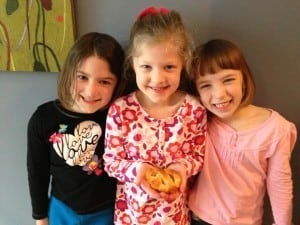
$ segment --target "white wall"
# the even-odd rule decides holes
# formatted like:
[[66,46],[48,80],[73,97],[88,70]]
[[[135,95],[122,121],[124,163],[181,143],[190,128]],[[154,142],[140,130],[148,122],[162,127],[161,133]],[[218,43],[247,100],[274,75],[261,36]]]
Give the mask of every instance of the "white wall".
[[31,210],[27,180],[26,157],[26,131],[29,118],[37,106],[43,102],[55,98],[56,94],[56,83],[57,73],[40,73],[0,72],[0,94],[1,98],[0,103],[0,157],[1,161],[0,166],[0,225],[29,225],[34,223],[31,217]]
[[[288,119],[294,122],[300,133],[300,94],[299,90],[300,77],[300,0],[253,0],[249,1],[235,0],[128,0],[75,0],[77,7],[76,14],[78,30],[78,35],[91,31],[108,32],[117,38],[126,47],[130,27],[139,11],[148,5],[163,6],[178,10],[182,15],[193,35],[196,43],[200,43],[211,38],[227,38],[237,43],[243,50],[254,73],[257,85],[256,103],[272,108],[278,111]],[[33,224],[28,193],[26,167],[26,127],[29,117],[37,105],[56,96],[56,74],[48,73],[18,73],[0,72],[0,127],[1,131],[0,140],[1,145],[0,152],[1,156],[0,171],[0,224],[9,225],[21,224],[26,225]],[[300,145],[299,139],[292,157],[292,165],[294,174],[295,190],[294,221],[295,225],[300,224],[300,155],[299,151]],[[269,210],[267,206],[264,225],[271,225],[271,220]]]

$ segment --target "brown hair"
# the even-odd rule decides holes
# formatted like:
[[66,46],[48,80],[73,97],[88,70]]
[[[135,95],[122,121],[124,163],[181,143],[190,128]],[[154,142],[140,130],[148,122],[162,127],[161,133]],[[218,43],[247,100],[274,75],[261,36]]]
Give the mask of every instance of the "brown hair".
[[164,11],[151,7],[154,12],[141,16],[136,20],[131,29],[130,36],[129,44],[127,50],[127,54],[125,59],[125,63],[124,70],[125,76],[128,80],[135,78],[135,74],[132,67],[132,57],[136,54],[138,49],[142,41],[143,43],[152,42],[169,41],[175,45],[178,49],[178,53],[182,59],[183,65],[183,69],[181,73],[181,80],[179,89],[186,89],[188,82],[192,80],[192,77],[190,72],[191,68],[191,64],[193,47],[193,43],[189,33],[187,31],[180,15],[177,11],[164,9]]
[[62,105],[67,108],[71,107],[74,101],[72,95],[72,91],[76,88],[75,85],[76,71],[80,63],[87,58],[91,56],[96,56],[107,61],[109,65],[111,72],[116,76],[117,80],[117,84],[111,102],[116,98],[120,96],[123,92],[125,87],[125,83],[122,78],[124,58],[124,52],[120,44],[111,36],[107,34],[94,32],[91,32],[84,35],[76,41],[70,50],[66,59],[64,65],[60,74],[58,78],[58,86],[57,90],[59,99]]
[[237,45],[227,40],[221,39],[213,39],[197,47],[194,52],[192,65],[193,69],[193,74],[195,75],[195,79],[199,76],[204,76],[207,74],[217,73],[220,70],[225,69],[229,69],[240,70],[242,74],[243,78],[243,96],[241,104],[244,105],[248,105],[252,103],[255,93],[255,89],[256,89],[253,76],[244,56],[242,52]]

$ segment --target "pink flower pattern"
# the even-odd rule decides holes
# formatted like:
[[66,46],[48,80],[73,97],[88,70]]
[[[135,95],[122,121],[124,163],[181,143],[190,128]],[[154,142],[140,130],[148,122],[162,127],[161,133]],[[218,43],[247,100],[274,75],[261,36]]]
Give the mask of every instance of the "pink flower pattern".
[[94,155],[90,161],[84,166],[83,167],[82,169],[85,171],[87,171],[87,174],[90,175],[91,175],[94,171],[95,175],[99,176],[101,175],[103,171],[102,168],[101,160],[100,158],[99,160],[97,155]]
[[50,142],[54,143],[61,142],[61,140],[63,136],[63,134],[62,133],[58,133],[56,132],[54,133],[50,136],[49,141]]
[[196,98],[186,94],[185,99],[178,111],[174,116],[164,119],[155,119],[149,116],[141,107],[133,92],[130,95],[122,97],[112,104],[108,113],[105,140],[105,148],[104,159],[105,169],[109,175],[118,179],[115,209],[115,224],[123,225],[126,224],[151,224],[160,225],[169,224],[184,225],[189,224],[189,216],[185,196],[181,195],[172,202],[154,199],[145,193],[142,188],[135,184],[136,174],[141,162],[148,162],[162,168],[166,167],[170,164],[176,162],[183,163],[186,167],[188,176],[194,175],[201,170],[203,163],[206,127],[206,111]]

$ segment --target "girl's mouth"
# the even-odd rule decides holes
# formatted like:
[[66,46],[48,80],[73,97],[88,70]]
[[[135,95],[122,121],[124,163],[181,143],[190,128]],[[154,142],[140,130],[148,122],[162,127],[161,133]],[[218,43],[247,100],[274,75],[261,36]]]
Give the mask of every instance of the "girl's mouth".
[[230,101],[221,103],[215,104],[213,104],[216,108],[220,109],[224,108],[229,105]]

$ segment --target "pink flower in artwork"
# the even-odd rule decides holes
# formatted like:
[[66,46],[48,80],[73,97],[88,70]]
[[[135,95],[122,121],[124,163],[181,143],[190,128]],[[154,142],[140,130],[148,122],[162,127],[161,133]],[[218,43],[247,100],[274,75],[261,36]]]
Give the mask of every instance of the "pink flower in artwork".
[[62,15],[58,15],[56,19],[58,22],[63,22],[64,21],[64,17]]
[[53,143],[57,143],[61,142],[61,140],[63,136],[63,134],[59,133],[55,133],[57,132],[54,133],[50,136],[49,141]]

